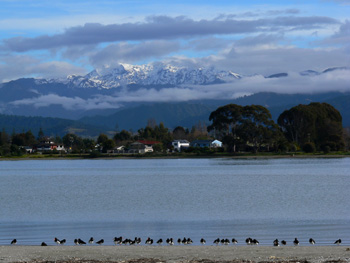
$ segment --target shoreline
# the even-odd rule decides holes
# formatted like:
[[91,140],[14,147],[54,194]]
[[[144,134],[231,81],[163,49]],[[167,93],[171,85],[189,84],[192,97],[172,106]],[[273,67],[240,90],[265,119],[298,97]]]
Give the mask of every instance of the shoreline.
[[20,157],[16,156],[12,157],[0,157],[0,161],[31,160],[100,160],[107,160],[140,159],[138,160],[147,159],[200,159],[219,158],[242,159],[291,159],[324,158],[349,158],[350,154],[298,154],[264,155],[265,154],[257,155],[232,155],[228,154],[218,155],[153,155],[130,155],[132,156],[124,155],[116,155],[103,155],[99,157],[91,157],[88,155],[70,155],[66,156],[44,155],[26,156]]
[[19,246],[0,246],[0,262],[8,263],[17,262],[119,262],[130,263],[141,262],[154,263],[158,262],[185,263],[189,262],[193,263],[200,262],[204,263],[217,262],[224,263],[235,262],[313,262],[317,263],[326,262],[350,262],[350,248],[346,246],[329,246],[287,247],[244,246],[240,247],[230,246],[132,246],[50,246],[46,247],[36,246]]

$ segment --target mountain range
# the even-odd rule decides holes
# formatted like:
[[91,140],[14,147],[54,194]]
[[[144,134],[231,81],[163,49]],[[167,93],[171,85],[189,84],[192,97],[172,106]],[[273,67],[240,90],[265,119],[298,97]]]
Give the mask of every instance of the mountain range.
[[[350,126],[349,106],[350,98],[350,93],[342,92],[327,92],[316,94],[279,94],[271,92],[262,92],[234,98],[220,99],[215,98],[197,99],[193,98],[183,101],[162,101],[161,97],[158,103],[141,99],[142,95],[153,90],[165,90],[173,88],[182,89],[188,86],[194,85],[206,87],[229,83],[233,86],[248,77],[231,71],[218,70],[212,67],[206,68],[177,67],[160,63],[155,63],[141,66],[124,64],[119,64],[114,68],[107,67],[96,69],[84,76],[71,75],[64,79],[44,79],[24,78],[0,84],[0,128],[19,131],[30,129],[34,132],[41,127],[51,134],[60,135],[73,131],[84,136],[95,136],[102,132],[113,132],[117,129],[135,130],[146,126],[148,119],[155,119],[158,123],[163,122],[168,128],[173,128],[179,125],[190,128],[198,122],[208,122],[209,114],[218,107],[230,103],[234,103],[242,105],[257,104],[268,107],[275,121],[283,111],[299,104],[307,104],[311,102],[328,102],[337,108],[343,115],[343,126]],[[299,72],[300,76],[316,76],[343,69],[345,68],[330,68],[320,72],[309,70]],[[140,90],[144,92],[135,100],[131,99],[119,102],[118,97],[121,93],[126,94]],[[268,79],[282,79],[288,77],[288,73],[282,72],[262,77]]]

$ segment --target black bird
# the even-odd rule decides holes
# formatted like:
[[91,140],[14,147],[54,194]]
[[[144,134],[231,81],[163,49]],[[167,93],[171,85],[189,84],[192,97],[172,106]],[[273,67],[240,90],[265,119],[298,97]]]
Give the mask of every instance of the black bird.
[[201,238],[200,242],[203,246],[204,245],[206,244],[206,240],[203,238]]
[[309,242],[312,246],[313,245],[315,244],[315,240],[311,238],[310,237]]
[[279,240],[277,239],[276,238],[273,242],[273,246],[279,246]]
[[47,245],[44,241],[43,243],[42,241],[41,246],[47,246]]
[[104,239],[102,239],[98,241],[97,240],[96,244],[101,245],[104,243]]
[[339,239],[335,241],[334,244],[339,245],[340,245],[342,241],[340,240],[342,239]]
[[115,236],[113,241],[115,245],[120,245],[122,242],[122,237],[117,237],[119,238],[116,237]]
[[145,244],[150,245],[154,244],[153,243],[153,238],[152,240],[149,236],[145,242]]
[[89,244],[93,244],[94,240],[94,239],[95,238],[91,237],[88,242]]
[[232,238],[232,244],[237,244],[239,242],[234,238]]
[[220,239],[218,238],[214,240],[213,243],[217,245],[220,243]]
[[140,244],[141,242],[141,238],[139,237],[135,237],[135,240],[136,244]]
[[258,245],[259,243],[259,241],[257,239],[253,239],[251,243],[254,245]]
[[253,238],[248,237],[246,240],[246,244],[249,245],[251,245],[253,240],[251,239]]
[[78,240],[78,244],[80,245],[84,245],[87,243],[85,242],[79,238]]
[[166,241],[167,244],[170,245],[174,245],[174,243],[173,238],[168,238]]
[[17,243],[17,239],[14,239],[11,241],[11,245],[16,245]]
[[288,243],[284,240],[282,240],[281,243],[282,245],[286,245]]
[[131,240],[130,239],[126,239],[122,241],[122,244],[125,245],[130,244]]
[[225,238],[227,239],[222,239],[221,242],[223,245],[229,245],[230,242],[229,239]]
[[60,244],[63,245],[66,243],[66,239],[62,239],[61,241],[60,239]]
[[294,245],[297,246],[299,245],[299,242],[297,238],[295,238],[293,242]]
[[162,245],[163,241],[162,239],[159,239],[157,242],[158,245]]

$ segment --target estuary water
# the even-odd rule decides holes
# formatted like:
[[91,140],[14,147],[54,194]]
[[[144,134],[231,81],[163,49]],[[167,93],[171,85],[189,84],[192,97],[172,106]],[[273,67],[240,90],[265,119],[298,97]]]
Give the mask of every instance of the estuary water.
[[141,237],[143,241],[148,237],[158,239],[191,237],[195,245],[200,245],[199,238],[205,238],[210,246],[215,238],[236,238],[240,245],[245,245],[244,240],[248,237],[259,239],[260,245],[272,245],[273,239],[286,240],[290,246],[296,236],[302,245],[308,245],[308,239],[313,237],[318,245],[332,245],[336,239],[342,238],[342,244],[350,245],[350,158],[339,158],[239,159],[221,158],[223,159],[125,159],[103,160],[36,160],[0,161],[0,245],[8,245],[15,237],[21,245],[37,245],[44,241],[50,245],[54,245],[53,238],[67,239],[67,245],[73,245],[74,238],[80,238],[86,241],[92,236],[97,240],[103,238],[106,245],[113,245],[113,236],[128,238]]

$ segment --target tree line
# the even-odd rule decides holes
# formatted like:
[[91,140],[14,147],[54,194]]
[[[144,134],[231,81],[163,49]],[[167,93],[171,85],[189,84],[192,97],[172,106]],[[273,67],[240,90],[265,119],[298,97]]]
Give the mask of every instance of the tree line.
[[[276,124],[272,119],[269,110],[261,105],[252,105],[244,106],[233,104],[222,106],[211,113],[209,117],[211,124],[207,127],[206,122],[199,122],[190,129],[179,126],[170,131],[163,123],[157,124],[154,119],[149,120],[146,127],[139,129],[136,133],[126,130],[116,131],[111,138],[105,134],[101,134],[96,138],[83,138],[71,132],[61,137],[50,138],[57,144],[62,144],[73,153],[85,153],[94,151],[98,149],[105,152],[117,146],[123,145],[127,147],[132,143],[138,140],[148,140],[160,142],[153,149],[158,152],[164,152],[172,148],[171,142],[176,139],[185,139],[189,141],[197,139],[217,139],[223,142],[224,147],[221,151],[234,152],[294,152],[300,150],[307,152],[321,151],[326,152],[348,150],[349,142],[349,131],[342,128],[342,118],[339,112],[332,106],[326,103],[312,103],[308,105],[299,105],[283,112],[279,117]],[[33,146],[47,139],[41,128],[36,138],[31,131],[8,134],[4,129],[0,133],[0,156],[21,155],[26,151],[20,146]]]
[[271,115],[268,109],[259,105],[242,106],[234,104],[224,105],[211,113],[209,119],[212,123],[207,129],[214,133],[216,137],[222,139],[228,150],[233,152],[250,150],[256,152],[261,150],[270,151],[296,151],[301,149],[306,152],[323,151],[323,152],[338,151],[343,151],[346,145],[345,142],[349,142],[348,136],[342,126],[342,117],[338,110],[329,104],[325,103],[311,103],[308,105],[299,105],[285,111],[278,117],[277,124],[271,119]]

